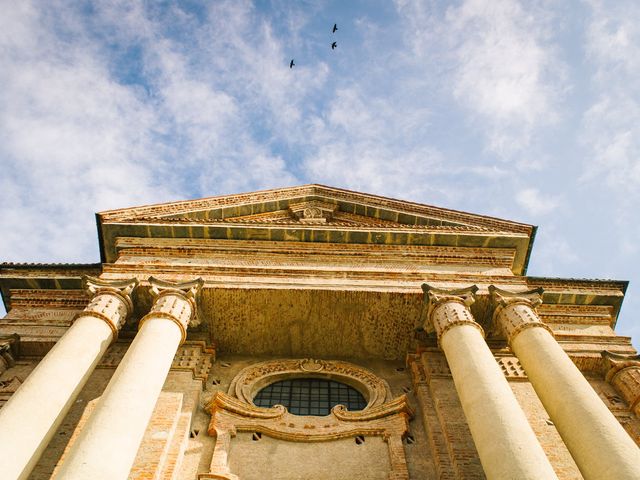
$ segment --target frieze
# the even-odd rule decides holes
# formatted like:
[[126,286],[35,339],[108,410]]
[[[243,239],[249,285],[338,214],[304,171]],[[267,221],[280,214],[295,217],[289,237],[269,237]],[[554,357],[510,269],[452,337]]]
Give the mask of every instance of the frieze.
[[81,309],[85,307],[89,301],[82,290],[56,290],[34,289],[11,289],[10,293],[12,309],[21,307],[34,308]]
[[11,309],[3,320],[3,323],[30,325],[36,324],[39,325],[64,326],[68,326],[79,311],[81,311],[81,308],[31,308],[20,306]]

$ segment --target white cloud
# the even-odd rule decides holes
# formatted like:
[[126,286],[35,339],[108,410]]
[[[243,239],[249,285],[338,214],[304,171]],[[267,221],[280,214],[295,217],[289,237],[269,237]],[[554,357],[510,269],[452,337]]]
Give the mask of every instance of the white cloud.
[[[154,155],[153,131],[156,123],[152,110],[134,90],[124,87],[111,79],[97,51],[78,29],[71,13],[58,28],[66,34],[55,33],[47,23],[51,18],[41,9],[32,7],[24,2],[21,8],[0,20],[0,31],[11,32],[10,38],[3,37],[1,41],[7,47],[1,50],[3,68],[0,72],[0,128],[3,138],[0,147],[3,187],[11,183],[13,196],[6,198],[0,214],[0,225],[11,225],[12,234],[0,237],[0,249],[5,260],[83,260],[97,258],[92,211],[162,198],[171,195],[170,190],[155,183],[153,172],[163,164]],[[51,217],[56,217],[57,225],[51,224]]]
[[524,188],[517,193],[516,198],[517,203],[527,211],[531,216],[539,216],[546,215],[555,211],[559,207],[560,203],[559,197],[556,196],[544,195],[537,189],[533,188]]
[[565,67],[558,58],[557,49],[549,33],[552,14],[545,8],[528,2],[525,7],[515,0],[466,0],[459,6],[449,6],[443,14],[433,3],[427,8],[423,2],[403,0],[396,2],[401,13],[410,27],[408,41],[419,58],[426,61],[429,68],[436,68],[442,76],[444,85],[462,108],[471,112],[474,125],[485,134],[487,151],[503,158],[510,158],[523,152],[530,144],[537,129],[551,125],[559,120],[560,112],[558,105],[567,86],[564,76]]
[[583,143],[588,149],[588,163],[582,179],[591,182],[599,182],[602,177],[614,193],[622,193],[626,201],[621,203],[622,208],[629,204],[630,196],[639,202],[640,174],[640,86],[637,81],[640,75],[640,4],[632,1],[616,2],[612,4],[593,1],[591,5],[591,16],[586,35],[586,47],[593,74],[591,86],[595,93],[593,102],[583,115]]
[[[100,3],[89,18],[64,1],[45,6],[22,2],[17,6],[7,6],[0,22],[0,85],[0,156],[4,206],[0,213],[2,261],[97,261],[97,250],[93,212],[106,209],[211,194],[299,183],[280,155],[271,153],[268,144],[258,144],[251,135],[251,113],[245,98],[227,84],[218,85],[214,73],[207,70],[207,61],[221,56],[222,50],[194,50],[164,34],[163,19],[155,18],[137,2]],[[248,65],[254,60],[259,64],[249,77],[227,73],[226,81],[252,83],[251,77],[268,82],[253,92],[254,106],[285,112],[289,122],[295,121],[304,89],[286,99],[283,92],[296,91],[295,84],[264,69],[279,47],[266,26],[253,40],[263,46],[262,50],[228,39],[238,47],[233,60]],[[126,49],[138,47],[141,58],[124,66],[132,71],[121,71],[120,47],[103,43],[103,34]],[[194,19],[175,10],[170,20],[189,26]],[[250,21],[244,17],[236,25],[238,37],[252,29]],[[197,33],[205,43],[220,35],[212,29]],[[266,102],[260,97],[266,90],[272,93]],[[217,26],[225,24],[225,18],[216,18]]]

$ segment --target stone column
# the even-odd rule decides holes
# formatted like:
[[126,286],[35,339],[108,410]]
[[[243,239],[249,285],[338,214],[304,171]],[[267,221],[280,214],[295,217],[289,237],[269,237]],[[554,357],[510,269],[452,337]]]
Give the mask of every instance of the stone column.
[[138,332],[93,411],[59,469],[55,478],[67,480],[123,480],[127,479],[149,421],[179,345],[186,339],[186,329],[196,314],[196,303],[195,298],[203,283],[202,278],[192,282],[177,284],[150,278],[151,293],[155,298],[149,313],[140,320]]
[[603,479],[630,480],[640,478],[640,450],[599,397],[582,374],[555,339],[549,327],[541,321],[534,308],[541,303],[542,288],[519,293],[512,293],[490,286],[490,290],[495,305],[494,320],[496,327],[504,333],[508,340],[511,348],[517,356],[537,394],[575,461],[585,479],[599,480]]
[[427,306],[425,329],[435,331],[440,345],[447,359],[458,395],[483,467],[488,479],[558,479],[485,340],[482,327],[475,322],[469,308],[473,302],[477,287],[448,291],[436,289],[425,284],[424,288]]
[[107,348],[115,339],[119,330],[133,310],[130,295],[137,283],[136,279],[114,282],[84,277],[85,290],[93,297],[87,307],[76,318],[71,326],[42,360],[0,411],[0,462],[2,479],[26,479]]
[[602,353],[607,369],[605,377],[606,381],[611,384],[622,397],[629,406],[630,410],[640,418],[640,355],[623,355],[606,351]]

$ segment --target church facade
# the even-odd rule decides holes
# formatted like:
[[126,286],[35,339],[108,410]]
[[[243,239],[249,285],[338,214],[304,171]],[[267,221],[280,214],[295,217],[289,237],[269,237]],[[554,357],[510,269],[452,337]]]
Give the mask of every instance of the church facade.
[[379,479],[640,479],[640,359],[629,338],[615,334],[615,326],[627,285],[624,281],[545,278],[526,275],[536,230],[530,225],[318,185],[304,186],[109,211],[97,215],[100,264],[0,264],[0,290],[8,313],[0,322],[0,476],[4,479],[326,480]]

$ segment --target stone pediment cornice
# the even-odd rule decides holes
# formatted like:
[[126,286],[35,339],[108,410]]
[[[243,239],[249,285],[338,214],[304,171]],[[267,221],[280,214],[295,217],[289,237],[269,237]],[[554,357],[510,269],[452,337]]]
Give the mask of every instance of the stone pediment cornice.
[[497,231],[531,234],[533,227],[529,225],[491,217],[356,192],[319,185],[307,185],[299,187],[295,187],[216,197],[107,211],[98,214],[103,222],[131,222],[141,218],[147,220],[165,218],[176,220],[180,218],[213,220],[217,218],[233,218],[288,209],[290,204],[294,205],[303,202],[318,202],[326,207],[333,205],[336,211],[389,220],[384,215],[396,216],[395,222],[403,224],[420,219],[416,224],[451,225],[470,225],[487,228]]
[[97,216],[103,262],[114,262],[117,257],[115,243],[119,237],[178,238],[210,238],[215,239],[297,241],[323,243],[382,244],[513,248],[516,252],[511,269],[516,275],[525,273],[535,231],[533,226],[500,219],[318,185],[304,186],[170,203],[102,212]]
[[463,224],[498,227],[497,229],[511,232],[530,233],[533,226],[516,222],[427,205],[314,184],[294,187],[215,197],[106,211],[99,214],[104,222],[130,221],[136,218],[158,218],[172,216],[187,216],[196,212],[204,213],[208,211],[219,210],[255,205],[265,205],[266,211],[280,210],[274,203],[280,202],[287,207],[289,203],[298,203],[302,201],[317,201],[329,205],[337,205],[340,210],[345,211],[340,205],[356,205],[364,209],[382,209],[416,215],[426,219],[430,218],[436,223],[446,222],[454,224]]

